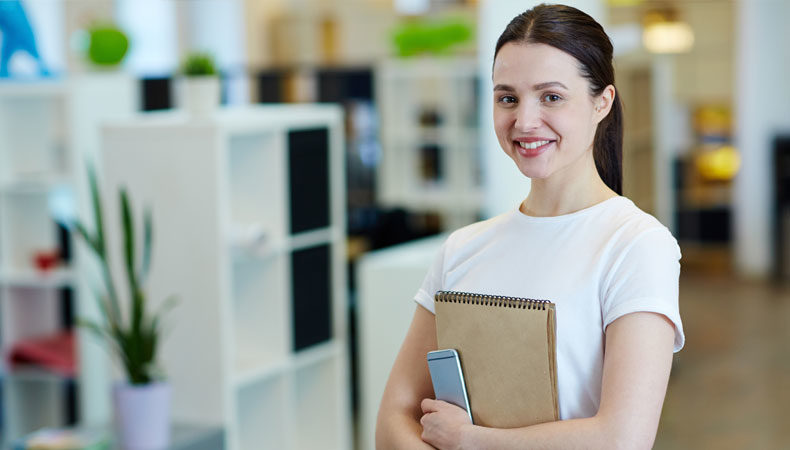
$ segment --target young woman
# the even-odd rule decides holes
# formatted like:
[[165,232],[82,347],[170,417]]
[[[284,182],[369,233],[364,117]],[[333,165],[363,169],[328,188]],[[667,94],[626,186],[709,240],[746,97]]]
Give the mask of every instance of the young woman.
[[[514,18],[497,42],[493,68],[494,125],[500,145],[524,176],[531,178],[531,189],[525,200],[510,212],[457,230],[447,239],[415,298],[418,304],[412,323],[391,372],[380,407],[376,437],[378,448],[500,449],[517,448],[652,448],[655,437],[674,352],[683,346],[684,338],[678,308],[679,249],[669,230],[621,195],[622,113],[614,82],[611,43],[601,26],[585,13],[563,5],[540,5]],[[425,353],[437,349],[433,297],[438,289],[553,300],[557,306],[557,360],[560,421],[515,429],[494,429],[472,425],[461,408],[434,399]]]

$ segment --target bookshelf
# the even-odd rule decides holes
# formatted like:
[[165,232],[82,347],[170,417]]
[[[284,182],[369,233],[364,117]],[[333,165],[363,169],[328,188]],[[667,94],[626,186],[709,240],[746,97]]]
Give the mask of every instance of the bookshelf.
[[376,96],[381,119],[382,158],[379,167],[378,201],[386,206],[403,207],[416,212],[438,212],[442,220],[442,230],[452,230],[475,221],[481,208],[482,196],[479,179],[480,163],[478,136],[477,67],[473,60],[451,58],[443,59],[414,59],[384,61],[376,67]]
[[155,238],[149,292],[153,303],[175,293],[181,300],[169,317],[160,359],[173,387],[172,420],[223,426],[228,450],[283,448],[351,449],[351,415],[346,323],[345,208],[342,113],[333,105],[273,105],[220,109],[211,118],[193,119],[178,112],[149,113],[107,125],[103,132],[103,184],[110,244],[119,245],[117,189],[125,185],[138,212],[144,204],[152,207]]
[[[132,77],[119,73],[75,75],[69,78],[35,81],[7,81],[0,83],[0,354],[0,444],[6,446],[15,439],[42,427],[57,427],[81,422],[96,423],[109,420],[109,393],[98,380],[107,364],[101,349],[86,342],[82,331],[73,329],[76,316],[89,316],[91,308],[79,295],[82,290],[82,261],[72,239],[62,223],[78,215],[84,158],[97,152],[98,124],[107,117],[118,117],[132,112],[136,105],[136,90]],[[64,330],[74,330],[78,357],[74,376],[59,375],[32,364],[21,366],[9,364],[9,355],[20,341],[54,334]],[[42,252],[58,252],[60,261],[55,267],[44,270],[36,266],[35,257]]]

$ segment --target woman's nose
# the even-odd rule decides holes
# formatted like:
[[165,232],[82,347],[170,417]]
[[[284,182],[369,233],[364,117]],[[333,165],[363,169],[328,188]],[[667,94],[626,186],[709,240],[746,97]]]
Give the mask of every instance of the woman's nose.
[[527,131],[539,127],[541,120],[539,108],[538,106],[528,102],[524,102],[518,105],[516,113],[516,119],[515,128],[520,131]]

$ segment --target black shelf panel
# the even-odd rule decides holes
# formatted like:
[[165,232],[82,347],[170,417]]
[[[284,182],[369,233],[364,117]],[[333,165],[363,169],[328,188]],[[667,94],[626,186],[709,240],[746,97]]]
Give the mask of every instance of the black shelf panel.
[[326,128],[299,130],[290,131],[288,135],[289,164],[290,202],[290,228],[292,234],[330,226],[330,190],[329,167],[329,134]]
[[328,340],[332,337],[332,311],[331,248],[329,243],[292,252],[291,266],[292,270],[293,316],[293,336],[294,350],[297,351]]

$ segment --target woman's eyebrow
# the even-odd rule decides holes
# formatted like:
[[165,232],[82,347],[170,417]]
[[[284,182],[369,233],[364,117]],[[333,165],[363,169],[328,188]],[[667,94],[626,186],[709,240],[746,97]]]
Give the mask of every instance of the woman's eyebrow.
[[551,87],[556,87],[558,86],[566,90],[568,90],[568,88],[562,83],[558,81],[553,81],[549,82],[546,82],[537,84],[533,86],[533,90],[542,90]]
[[[570,90],[564,84],[558,81],[550,81],[536,84],[532,86],[532,90],[542,90],[551,87],[560,87],[566,90]],[[494,86],[494,91],[504,91],[515,92],[516,90],[512,86],[503,84],[498,84]]]
[[506,91],[515,92],[515,89],[512,87],[508,85],[500,84],[496,84],[498,85],[495,85],[493,90],[496,91]]

